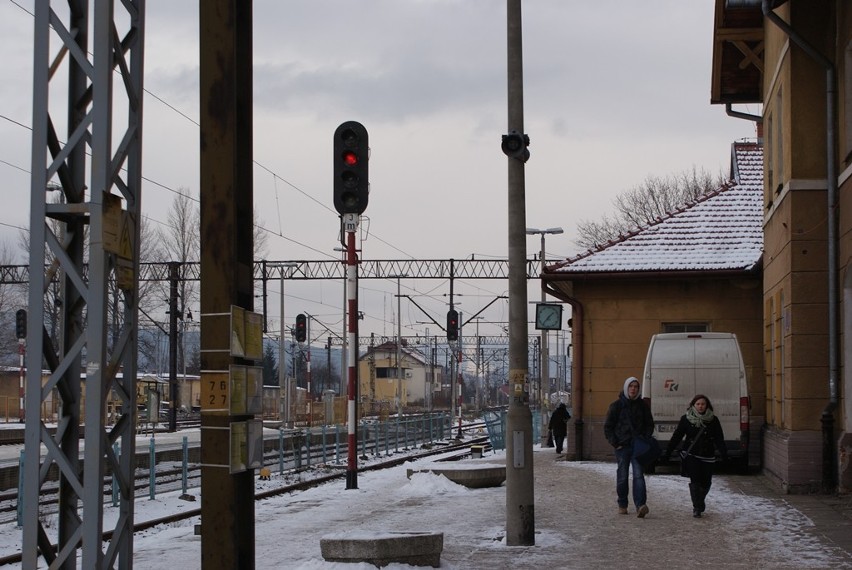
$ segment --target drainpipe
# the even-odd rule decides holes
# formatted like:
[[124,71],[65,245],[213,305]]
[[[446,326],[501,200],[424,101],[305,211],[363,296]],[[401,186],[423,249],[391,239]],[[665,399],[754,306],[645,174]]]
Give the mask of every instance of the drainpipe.
[[829,401],[822,413],[823,475],[823,492],[830,493],[837,489],[837,468],[836,451],[833,432],[834,426],[834,412],[838,403],[839,339],[839,322],[838,311],[839,303],[838,270],[837,217],[838,195],[836,153],[836,104],[837,96],[836,71],[833,63],[820,53],[786,23],[772,9],[784,2],[773,2],[762,0],[762,10],[765,17],[774,24],[808,55],[826,70],[826,154],[828,251],[829,367]]
[[542,289],[547,293],[569,304],[572,308],[572,331],[571,342],[574,348],[572,363],[572,406],[574,414],[576,460],[583,460],[584,456],[583,434],[584,430],[583,399],[583,381],[584,377],[583,366],[583,339],[584,335],[583,322],[584,315],[582,304],[575,298],[566,295],[550,286],[542,279]]
[[763,120],[762,116],[742,112],[733,110],[731,103],[727,103],[725,108],[726,110],[726,114],[731,117],[738,118],[754,122],[757,124],[762,124]]

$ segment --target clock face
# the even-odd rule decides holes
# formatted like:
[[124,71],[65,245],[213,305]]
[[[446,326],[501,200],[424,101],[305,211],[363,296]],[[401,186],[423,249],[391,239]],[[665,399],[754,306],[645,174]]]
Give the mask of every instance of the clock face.
[[543,330],[557,330],[561,329],[562,311],[562,306],[558,304],[551,304],[541,303],[536,305],[536,329]]

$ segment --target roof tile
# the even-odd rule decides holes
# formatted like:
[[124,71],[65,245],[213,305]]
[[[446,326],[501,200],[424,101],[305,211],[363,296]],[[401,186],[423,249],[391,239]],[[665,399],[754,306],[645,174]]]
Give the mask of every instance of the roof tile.
[[763,150],[759,143],[752,141],[740,141],[732,144],[732,173],[733,181],[666,216],[608,243],[549,267],[547,273],[586,273],[690,271],[751,270],[760,265],[763,249]]

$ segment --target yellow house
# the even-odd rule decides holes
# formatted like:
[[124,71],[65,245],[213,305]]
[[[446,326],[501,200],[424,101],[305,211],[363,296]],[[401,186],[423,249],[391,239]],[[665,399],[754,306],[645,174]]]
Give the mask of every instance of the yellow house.
[[716,104],[761,103],[765,158],[762,210],[765,248],[762,290],[763,344],[767,391],[763,462],[764,474],[789,491],[852,490],[852,372],[849,365],[852,349],[852,219],[852,9],[849,0],[739,0],[717,0],[714,23],[711,101]]
[[401,407],[428,409],[431,404],[434,392],[440,389],[441,376],[437,367],[433,366],[421,352],[403,341],[397,351],[397,344],[391,340],[374,347],[370,347],[365,354],[361,356],[359,363],[359,395],[362,403],[382,403],[392,409],[396,408],[399,399]]
[[[544,268],[541,281],[547,292],[571,305],[571,336],[574,349],[572,377],[573,420],[569,429],[570,447],[577,459],[612,459],[613,453],[602,432],[608,405],[617,398],[627,376],[641,377],[651,335],[662,332],[703,331],[733,332],[738,336],[743,354],[751,398],[751,433],[758,434],[763,423],[765,386],[762,363],[761,273],[762,253],[762,148],[757,141],[735,143],[732,147],[731,183],[657,221],[573,258]],[[754,455],[758,446],[750,447]]]

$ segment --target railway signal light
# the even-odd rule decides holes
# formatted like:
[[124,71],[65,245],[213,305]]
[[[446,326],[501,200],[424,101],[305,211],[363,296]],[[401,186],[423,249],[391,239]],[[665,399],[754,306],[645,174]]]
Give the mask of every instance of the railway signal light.
[[17,339],[25,339],[27,335],[27,311],[24,309],[19,309],[16,313],[16,335]]
[[450,309],[447,314],[447,325],[446,329],[447,335],[447,340],[452,341],[458,340],[458,313],[455,309]]
[[514,130],[507,134],[502,136],[502,140],[501,149],[508,157],[517,159],[524,163],[528,161],[530,156],[528,148],[530,141],[528,135],[522,134]]
[[339,214],[362,214],[367,207],[369,194],[368,163],[369,157],[368,134],[366,128],[361,124],[355,121],[348,121],[341,124],[334,133],[334,182],[333,186],[334,194],[334,206]]
[[296,318],[295,336],[297,342],[305,342],[307,337],[307,320],[305,314],[298,314]]

